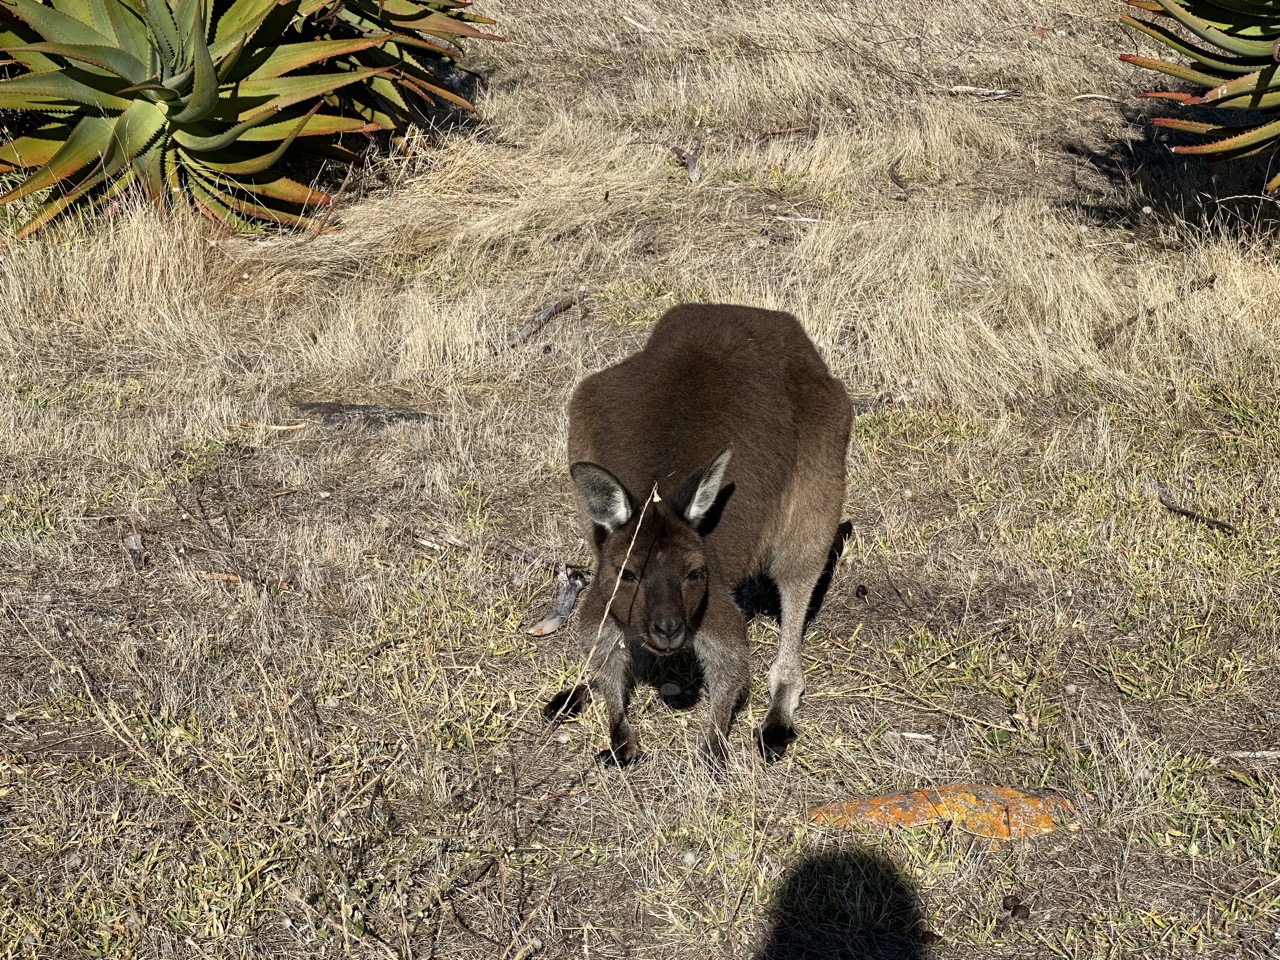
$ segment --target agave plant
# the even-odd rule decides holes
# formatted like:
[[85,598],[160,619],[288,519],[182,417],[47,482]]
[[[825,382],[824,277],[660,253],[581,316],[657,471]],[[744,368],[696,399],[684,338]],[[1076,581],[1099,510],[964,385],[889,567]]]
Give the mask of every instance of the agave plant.
[[[1170,100],[1183,104],[1252,111],[1265,117],[1280,117],[1280,0],[1128,0],[1129,5],[1157,16],[1152,22],[1129,16],[1120,18],[1124,24],[1157,40],[1192,62],[1193,66],[1129,54],[1120,56],[1122,61],[1154,70],[1204,89],[1200,94],[1177,91],[1157,91],[1142,96]],[[1177,118],[1154,118],[1153,124],[1207,137],[1206,143],[1173,147],[1176,153],[1206,155],[1213,160],[1232,159],[1280,150],[1280,118],[1232,125]],[[1280,174],[1266,182],[1268,192],[1280,191]],[[1192,39],[1185,37],[1177,28],[1182,28]]]
[[472,106],[458,91],[458,72],[468,72],[461,62],[458,38],[495,40],[499,38],[478,28],[494,21],[467,13],[465,0],[304,0],[299,16],[304,30],[318,37],[335,40],[349,40],[386,35],[386,41],[346,53],[339,59],[348,67],[386,70],[364,83],[346,87],[331,102],[342,102],[368,121],[386,129],[400,130],[423,119],[426,108],[437,106],[439,100],[468,110]]
[[[257,220],[298,226],[310,222],[309,210],[332,203],[332,198],[273,169],[289,150],[318,140],[313,151],[351,163],[357,156],[333,142],[336,135],[402,126],[412,110],[401,89],[417,97],[467,102],[439,87],[439,79],[412,49],[429,46],[435,56],[453,51],[421,36],[482,33],[456,17],[457,0],[387,0],[399,12],[376,19],[358,15],[360,0],[337,0],[325,9],[311,0],[220,0],[216,7],[207,0],[51,0],[0,0],[0,48],[25,71],[0,83],[0,109],[27,111],[26,128],[0,145],[0,172],[30,171],[23,181],[0,197],[2,204],[51,188],[48,197],[18,232],[27,236],[80,200],[101,204],[135,187],[158,205],[188,197],[200,211],[234,230],[249,230]],[[363,90],[343,99],[348,88]]]

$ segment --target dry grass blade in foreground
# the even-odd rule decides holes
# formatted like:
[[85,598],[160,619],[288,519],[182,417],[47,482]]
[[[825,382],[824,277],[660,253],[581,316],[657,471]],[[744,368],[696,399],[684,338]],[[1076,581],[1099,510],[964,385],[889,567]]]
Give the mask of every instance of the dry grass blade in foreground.
[[[1116,106],[1149,81],[1113,59],[1122,34],[1109,5],[1084,1],[1044,7],[988,1],[955,9],[882,4],[873,23],[843,4],[626,4],[573,11],[540,2],[487,5],[512,42],[489,50],[475,123],[422,134],[423,150],[366,171],[332,236],[231,242],[142,211],[4,249],[0,264],[0,830],[0,950],[14,956],[789,957],[851,941],[870,956],[1270,957],[1280,921],[1277,642],[1280,279],[1269,207],[1241,196],[1258,171],[1218,168],[1216,182],[1146,141],[1146,127]],[[631,712],[655,759],[624,776],[591,765],[605,738],[599,714],[549,731],[537,707],[579,675],[567,632],[537,641],[524,632],[554,598],[554,569],[481,548],[502,539],[533,557],[585,562],[566,473],[563,404],[576,380],[635,349],[664,308],[685,299],[743,301],[796,313],[858,402],[845,513],[855,532],[810,633],[801,736],[787,762],[767,769],[743,750],[720,783],[695,772],[693,678],[674,670],[675,697],[641,688]],[[990,849],[953,829],[831,835],[804,825],[810,807],[958,781],[1051,790],[1075,801],[1080,827]],[[579,288],[592,291],[590,312],[568,311],[519,346],[490,353],[543,308]],[[753,676],[764,676],[773,624],[756,619]],[[702,137],[697,183],[671,152]],[[1233,536],[1165,508],[1153,484],[1174,504],[1235,528]],[[1017,99],[950,95],[954,86],[1019,91]],[[754,688],[739,725],[758,723],[765,691]]]

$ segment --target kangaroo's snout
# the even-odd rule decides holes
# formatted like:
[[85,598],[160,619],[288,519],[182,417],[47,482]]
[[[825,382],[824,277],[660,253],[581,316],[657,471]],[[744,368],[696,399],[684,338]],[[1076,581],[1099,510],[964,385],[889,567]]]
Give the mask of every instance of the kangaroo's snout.
[[685,636],[685,622],[682,617],[667,615],[655,619],[650,625],[647,645],[656,653],[667,655],[675,652],[682,646]]

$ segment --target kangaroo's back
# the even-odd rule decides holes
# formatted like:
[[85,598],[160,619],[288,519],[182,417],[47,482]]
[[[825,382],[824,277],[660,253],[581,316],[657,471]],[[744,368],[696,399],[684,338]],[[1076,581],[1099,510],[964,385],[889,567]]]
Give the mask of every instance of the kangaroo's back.
[[584,379],[570,400],[569,459],[591,461],[609,469],[636,498],[643,500],[656,484],[660,497],[670,497],[682,480],[730,444],[734,452],[723,482],[734,486],[718,525],[707,540],[728,574],[744,575],[760,565],[783,511],[800,505],[805,493],[795,480],[818,462],[838,461],[843,485],[843,458],[849,432],[850,404],[843,386],[832,377],[800,323],[790,314],[745,306],[688,304],[672,308],[659,320],[643,350],[620,363]]

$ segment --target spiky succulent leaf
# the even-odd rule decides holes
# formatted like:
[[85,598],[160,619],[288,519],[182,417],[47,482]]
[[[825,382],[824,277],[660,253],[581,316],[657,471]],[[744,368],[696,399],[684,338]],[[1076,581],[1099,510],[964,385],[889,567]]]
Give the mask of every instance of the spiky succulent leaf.
[[471,107],[452,87],[461,54],[458,38],[490,37],[481,27],[493,21],[467,13],[464,0],[0,0],[0,45],[19,65],[0,81],[0,108],[26,112],[31,119],[6,137],[0,125],[0,172],[19,170],[27,176],[0,201],[18,200],[47,190],[48,196],[18,232],[31,233],[82,201],[100,204],[133,188],[161,206],[183,199],[232,230],[252,229],[255,221],[304,226],[310,209],[331,204],[330,196],[282,175],[273,168],[299,149],[348,164],[359,157],[333,140],[344,134],[403,128],[439,101]]
[[17,200],[54,185],[73,176],[98,160],[109,143],[109,134],[112,124],[107,118],[87,116],[80,119],[56,152],[38,170],[17,186],[0,196],[0,203]]
[[348,68],[386,68],[386,76],[346,89],[330,102],[350,108],[369,122],[399,130],[423,121],[433,109],[443,104],[471,109],[471,105],[460,92],[457,75],[469,72],[462,62],[462,39],[501,39],[483,29],[494,21],[467,13],[467,0],[302,0],[302,14],[314,17],[311,25],[329,39],[390,35],[385,42],[342,55],[341,60]]
[[39,53],[74,61],[114,74],[132,85],[145,83],[149,75],[146,66],[130,53],[117,47],[97,44],[51,43],[44,42],[8,48],[4,51],[15,55],[23,53]]
[[[1195,66],[1136,55],[1122,55],[1120,60],[1170,76],[1201,89],[1198,94],[1174,90],[1156,91],[1143,96],[1174,101],[1186,105],[1255,111],[1264,115],[1262,122],[1240,126],[1227,126],[1196,121],[1156,118],[1153,124],[1209,138],[1207,143],[1175,146],[1174,152],[1207,156],[1216,160],[1235,159],[1280,150],[1280,81],[1280,3],[1275,0],[1128,0],[1129,5],[1164,19],[1163,23],[1122,16],[1121,23],[1164,44],[1173,52],[1194,62]],[[1280,177],[1272,178],[1265,187],[1270,192],[1280,191]],[[1187,40],[1178,30],[1187,32],[1195,39]]]
[[[307,222],[306,209],[329,202],[329,198],[270,171],[306,135],[320,139],[345,132],[377,129],[361,117],[321,113],[321,100],[347,84],[361,84],[381,74],[376,68],[287,75],[383,42],[379,36],[285,43],[284,31],[297,11],[298,0],[233,0],[212,26],[206,0],[56,0],[53,7],[31,0],[0,0],[0,40],[20,63],[41,68],[0,82],[0,108],[25,111],[35,119],[34,127],[0,144],[0,170],[21,170],[28,175],[0,201],[16,201],[48,189],[52,192],[19,232],[30,233],[87,197],[101,200],[135,182],[156,204],[170,204],[177,194],[237,230],[254,218],[295,225]],[[274,15],[276,30],[263,27]]]
[[12,140],[0,147],[0,173],[6,173],[15,169],[39,168],[49,162],[72,132],[72,125],[60,122],[53,122]]

